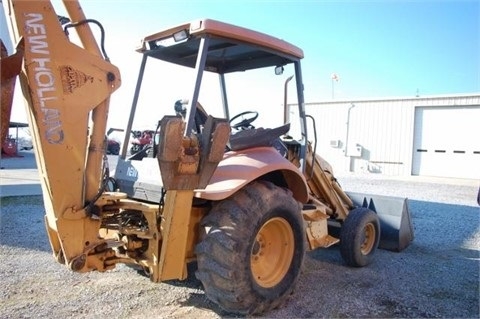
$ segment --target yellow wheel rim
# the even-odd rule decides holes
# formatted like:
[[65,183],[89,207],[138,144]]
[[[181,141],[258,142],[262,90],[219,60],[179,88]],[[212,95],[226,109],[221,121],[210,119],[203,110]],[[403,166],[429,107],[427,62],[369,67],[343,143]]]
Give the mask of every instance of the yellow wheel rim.
[[361,248],[361,253],[364,255],[368,255],[372,250],[375,242],[376,234],[375,228],[373,224],[371,223],[370,223],[365,226],[364,231],[364,238],[360,250]]
[[256,239],[251,252],[251,269],[253,277],[257,284],[265,288],[269,288],[274,286],[281,282],[281,281],[287,273],[293,258],[295,245],[293,232],[288,222],[283,218],[276,217],[271,219],[266,223],[262,227],[257,234]]

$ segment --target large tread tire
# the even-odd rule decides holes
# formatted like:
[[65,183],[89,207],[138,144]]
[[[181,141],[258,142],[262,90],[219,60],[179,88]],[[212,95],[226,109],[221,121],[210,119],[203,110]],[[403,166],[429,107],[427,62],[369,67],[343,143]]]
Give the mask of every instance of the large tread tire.
[[361,267],[369,265],[373,261],[374,255],[379,243],[380,237],[380,223],[376,213],[364,207],[359,207],[350,211],[341,228],[340,233],[340,249],[341,255],[347,265],[354,267]]
[[[206,235],[196,248],[198,270],[195,275],[203,284],[207,297],[229,312],[243,315],[264,313],[281,305],[292,292],[301,272],[305,251],[305,237],[301,207],[288,189],[280,188],[269,182],[253,182],[230,197],[216,204],[202,221],[201,226],[205,227]],[[261,252],[265,254],[258,257],[259,242],[268,244],[261,245]],[[264,240],[263,234],[275,240]],[[264,261],[258,269],[258,259]]]

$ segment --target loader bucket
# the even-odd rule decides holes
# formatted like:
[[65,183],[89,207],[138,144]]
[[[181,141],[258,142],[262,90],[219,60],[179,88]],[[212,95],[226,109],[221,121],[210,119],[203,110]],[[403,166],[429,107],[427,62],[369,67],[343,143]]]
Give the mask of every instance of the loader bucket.
[[371,195],[356,193],[352,193],[346,192],[355,206],[365,207],[377,213],[380,223],[380,237],[379,248],[387,250],[399,252],[408,247],[414,238],[414,233],[412,221],[409,210],[407,198],[393,197],[377,195]]

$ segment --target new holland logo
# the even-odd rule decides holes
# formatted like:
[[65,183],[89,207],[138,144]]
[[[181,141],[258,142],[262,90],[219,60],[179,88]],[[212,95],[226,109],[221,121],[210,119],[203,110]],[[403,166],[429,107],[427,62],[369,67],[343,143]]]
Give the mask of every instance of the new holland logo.
[[74,69],[70,66],[60,66],[60,71],[62,84],[64,93],[71,94],[76,89],[88,83],[93,83],[94,79],[90,76],[80,71]]

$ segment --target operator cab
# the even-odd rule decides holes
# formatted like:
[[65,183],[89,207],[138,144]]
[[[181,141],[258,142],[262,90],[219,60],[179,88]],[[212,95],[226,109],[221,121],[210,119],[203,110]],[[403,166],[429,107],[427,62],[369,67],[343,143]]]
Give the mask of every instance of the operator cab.
[[[231,127],[231,135],[225,151],[235,151],[258,146],[274,146],[282,155],[286,155],[286,146],[278,138],[285,135],[291,130],[291,124],[286,115],[282,124],[271,128],[256,127],[253,123],[260,116],[269,117],[270,113],[287,114],[287,110],[280,107],[276,110],[264,108],[257,110],[248,110],[231,117],[226,82],[232,76],[243,73],[250,74],[251,70],[265,69],[273,74],[282,74],[285,67],[290,66],[295,76],[297,98],[298,114],[305,115],[303,89],[300,61],[303,57],[303,50],[283,40],[265,34],[213,20],[203,19],[170,28],[145,37],[137,51],[143,55],[136,89],[127,128],[126,136],[116,169],[115,178],[120,189],[134,198],[157,202],[162,189],[160,171],[155,156],[159,139],[160,125],[159,117],[151,147],[140,154],[128,154],[128,137],[134,126],[135,117],[139,112],[137,108],[141,85],[146,71],[147,60],[161,61],[161,66],[167,68],[165,72],[157,72],[155,76],[160,76],[160,82],[171,77],[170,66],[190,70],[190,77],[186,77],[182,83],[194,83],[190,98],[174,101],[173,111],[170,104],[165,113],[183,117],[185,121],[185,136],[202,133],[202,128],[209,115],[198,101],[203,89],[206,75],[217,74],[219,83],[219,92],[223,113],[216,116],[228,120]],[[307,140],[305,117],[299,115],[299,122],[294,124],[301,129],[300,140],[295,140],[298,150],[299,164],[302,168]],[[161,94],[162,86],[155,94]],[[177,72],[175,78],[184,73]],[[138,181],[138,176],[142,176],[142,180]],[[277,95],[282,97],[282,91]]]

